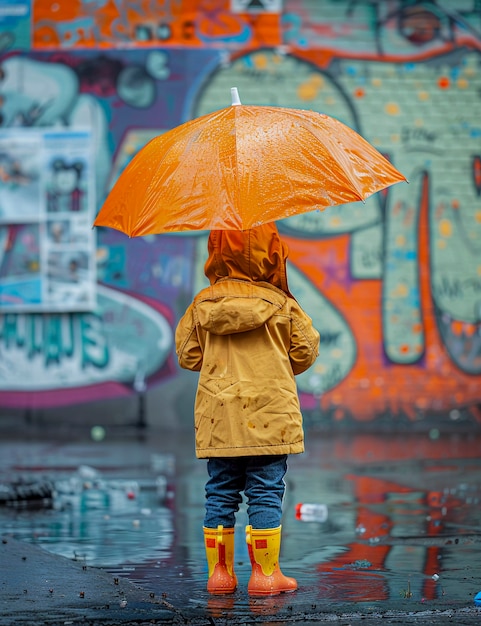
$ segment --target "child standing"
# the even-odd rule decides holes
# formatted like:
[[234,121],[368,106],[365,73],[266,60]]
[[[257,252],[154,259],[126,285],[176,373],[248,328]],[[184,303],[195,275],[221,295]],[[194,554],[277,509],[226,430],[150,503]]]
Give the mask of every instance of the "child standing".
[[282,575],[278,562],[280,547],[282,507],[288,455],[304,452],[302,419],[294,376],[310,367],[318,355],[319,335],[309,318],[289,292],[286,273],[287,245],[281,241],[274,222],[245,231],[211,231],[205,273],[211,284],[196,296],[177,326],[176,349],[180,367],[200,372],[195,405],[196,457],[208,459],[204,527],[204,535],[209,574],[207,590],[215,594],[233,593],[238,585],[234,569],[234,533],[235,515],[245,493],[249,523],[245,530],[252,570],[247,590],[250,595],[271,595],[296,590],[297,580]]

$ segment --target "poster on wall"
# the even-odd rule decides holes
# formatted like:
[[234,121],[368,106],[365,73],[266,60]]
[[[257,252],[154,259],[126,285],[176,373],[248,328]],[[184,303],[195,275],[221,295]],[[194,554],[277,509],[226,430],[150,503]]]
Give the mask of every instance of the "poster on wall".
[[0,0],[0,53],[10,49],[14,49],[18,50],[22,49],[27,50],[31,48],[31,0]]
[[94,191],[94,169],[92,165],[92,138],[89,130],[37,129],[16,128],[0,130],[0,313],[13,312],[60,312],[93,310],[96,305],[95,235],[92,225],[95,204]]

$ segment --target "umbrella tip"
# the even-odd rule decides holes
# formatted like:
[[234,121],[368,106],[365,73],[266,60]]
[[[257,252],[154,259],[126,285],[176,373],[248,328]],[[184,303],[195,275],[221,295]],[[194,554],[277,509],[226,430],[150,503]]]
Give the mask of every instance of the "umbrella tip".
[[232,105],[240,105],[241,103],[239,96],[237,87],[232,87],[231,90]]

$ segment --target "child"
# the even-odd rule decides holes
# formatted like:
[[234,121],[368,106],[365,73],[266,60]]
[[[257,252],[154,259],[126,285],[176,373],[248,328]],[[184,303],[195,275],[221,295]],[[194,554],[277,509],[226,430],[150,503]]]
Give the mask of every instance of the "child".
[[279,567],[282,506],[288,454],[304,452],[302,419],[294,376],[309,368],[318,356],[319,336],[311,321],[288,290],[286,271],[287,246],[280,239],[275,224],[271,223],[245,231],[211,231],[208,243],[209,256],[204,268],[211,285],[198,294],[180,321],[176,331],[176,351],[181,367],[200,372],[195,405],[196,457],[206,459],[209,478],[206,484],[204,535],[209,574],[207,589],[212,594],[233,593],[238,585],[234,569],[234,534],[235,516],[245,493],[249,522],[245,532],[253,571],[248,584],[248,595],[271,595],[296,590],[297,580],[283,575]]

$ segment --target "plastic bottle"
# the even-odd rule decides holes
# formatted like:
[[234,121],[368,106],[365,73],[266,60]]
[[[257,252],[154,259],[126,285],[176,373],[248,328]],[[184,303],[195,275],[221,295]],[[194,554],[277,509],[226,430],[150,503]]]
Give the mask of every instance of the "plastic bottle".
[[295,508],[296,514],[296,518],[302,521],[311,522],[309,521],[321,522],[325,522],[328,517],[328,507],[324,504],[298,503]]

